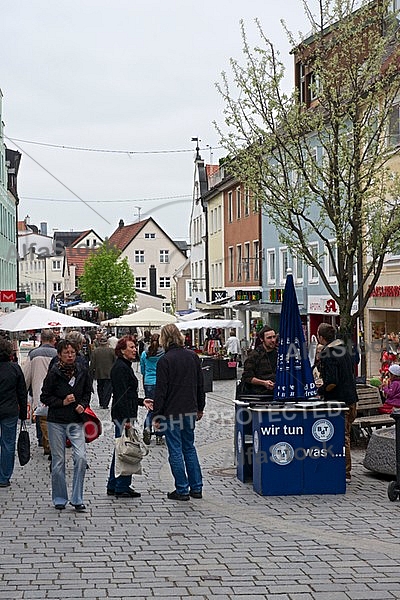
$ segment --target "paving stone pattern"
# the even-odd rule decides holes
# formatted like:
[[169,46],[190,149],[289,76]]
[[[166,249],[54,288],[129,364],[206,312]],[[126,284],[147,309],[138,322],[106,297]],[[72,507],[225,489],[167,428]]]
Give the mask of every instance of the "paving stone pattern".
[[[105,495],[107,475],[113,444],[109,412],[98,408],[97,397],[92,405],[104,421],[105,435],[88,446],[89,465],[85,485],[86,513],[75,514],[72,507],[58,513],[51,504],[48,460],[33,443],[33,457],[25,468],[16,465],[11,487],[0,491],[0,599],[97,599],[110,598],[218,600],[379,600],[400,598],[400,530],[398,526],[400,504],[387,499],[387,478],[374,476],[362,466],[365,449],[354,449],[354,475],[346,495],[262,497],[253,492],[251,484],[244,484],[235,479],[233,463],[233,411],[234,381],[215,381],[213,393],[208,394],[207,412],[197,428],[197,443],[205,479],[204,499],[181,502],[166,500],[166,492],[173,489],[165,447],[159,446],[152,439],[149,457],[145,459],[143,475],[134,477],[135,488],[143,494],[140,499],[116,499]],[[68,473],[70,480],[72,463],[69,458]]]

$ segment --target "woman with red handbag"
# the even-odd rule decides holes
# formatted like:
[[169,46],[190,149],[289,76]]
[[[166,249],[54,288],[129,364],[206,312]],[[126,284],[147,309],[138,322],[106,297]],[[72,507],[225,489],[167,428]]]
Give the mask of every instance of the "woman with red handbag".
[[49,439],[52,458],[51,468],[52,484],[52,497],[55,508],[61,510],[65,508],[68,501],[65,466],[66,442],[69,438],[72,448],[74,468],[71,502],[76,512],[84,512],[86,508],[83,502],[83,487],[87,464],[86,459],[85,432],[84,419],[83,415],[90,402],[92,387],[92,380],[88,370],[83,363],[76,360],[77,354],[73,343],[67,339],[62,339],[57,346],[58,361],[52,366],[45,379],[42,387],[41,402],[49,407],[47,419]]

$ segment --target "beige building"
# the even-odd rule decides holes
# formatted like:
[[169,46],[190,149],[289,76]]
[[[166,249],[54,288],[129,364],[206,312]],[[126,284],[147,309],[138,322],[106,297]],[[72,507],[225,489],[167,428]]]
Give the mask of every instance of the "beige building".
[[[121,218],[119,225],[109,239],[109,243],[120,250],[122,258],[126,257],[135,277],[135,286],[138,291],[143,290],[152,294],[166,296],[161,309],[166,312],[175,312],[176,300],[176,291],[173,277],[175,272],[185,263],[187,257],[178,244],[172,240],[152,218],[143,220],[126,226]],[[140,309],[148,307],[140,305]]]

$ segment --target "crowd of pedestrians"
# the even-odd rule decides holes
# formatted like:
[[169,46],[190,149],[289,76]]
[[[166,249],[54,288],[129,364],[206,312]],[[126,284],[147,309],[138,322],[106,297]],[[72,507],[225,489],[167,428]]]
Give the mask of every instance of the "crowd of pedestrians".
[[[5,337],[0,338],[0,488],[10,487],[14,466],[18,419],[25,421],[28,417],[28,392],[33,418],[36,423],[37,442],[49,458],[52,504],[60,512],[70,503],[77,512],[85,512],[84,481],[87,468],[85,430],[86,414],[96,385],[100,409],[107,409],[110,403],[115,438],[119,438],[125,430],[135,427],[143,430],[144,441],[150,445],[152,432],[158,441],[166,437],[171,469],[175,479],[176,489],[167,495],[170,500],[183,500],[202,497],[201,471],[194,445],[194,422],[201,418],[205,403],[202,375],[199,357],[192,351],[184,347],[184,339],[177,328],[156,334],[147,333],[140,345],[137,337],[127,335],[109,340],[104,331],[98,333],[89,345],[87,336],[78,331],[69,331],[62,339],[50,329],[41,330],[41,344],[30,352],[22,367],[12,360],[14,347]],[[131,475],[115,475],[115,451],[110,464],[106,493],[117,498],[140,498],[141,494],[133,488]],[[157,399],[158,362],[166,356],[168,369],[179,370],[180,376],[172,382],[164,364],[161,379],[164,393],[159,390]],[[70,493],[67,480],[66,459],[69,446],[72,452],[73,470]],[[133,363],[140,364],[145,398],[139,398],[139,383],[133,367]],[[148,412],[142,428],[137,423],[139,406],[145,406]],[[175,357],[175,348],[183,353]],[[182,427],[182,435],[177,434]]]

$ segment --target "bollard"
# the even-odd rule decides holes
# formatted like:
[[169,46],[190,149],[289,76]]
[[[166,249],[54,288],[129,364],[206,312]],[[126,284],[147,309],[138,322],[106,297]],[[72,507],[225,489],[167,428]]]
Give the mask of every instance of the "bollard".
[[387,492],[389,500],[393,502],[400,498],[400,493],[400,410],[394,410],[391,415],[395,421],[395,436],[396,458],[396,480],[390,482],[388,486],[388,490]]

